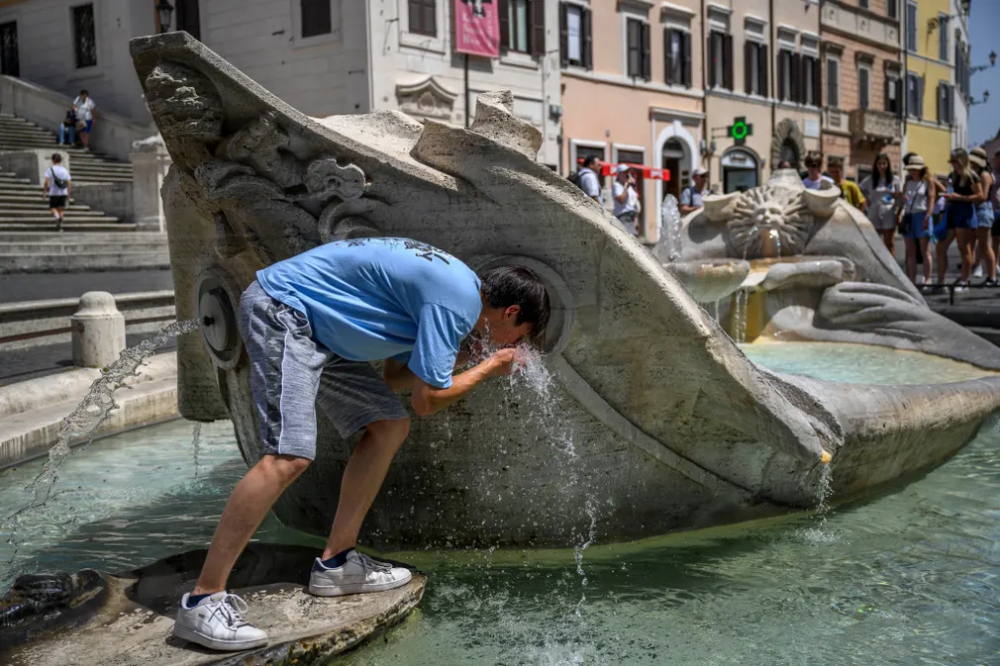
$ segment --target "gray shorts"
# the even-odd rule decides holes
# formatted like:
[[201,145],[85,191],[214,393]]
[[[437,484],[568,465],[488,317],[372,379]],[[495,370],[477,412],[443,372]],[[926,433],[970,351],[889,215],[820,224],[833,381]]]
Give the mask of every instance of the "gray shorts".
[[369,363],[345,360],[312,339],[312,329],[305,315],[271,298],[255,280],[243,294],[239,308],[238,323],[250,359],[252,388],[258,411],[258,419],[263,446],[262,455],[279,454],[314,459],[317,439],[316,410],[317,403],[345,439],[373,422],[408,418],[408,413],[398,398]]

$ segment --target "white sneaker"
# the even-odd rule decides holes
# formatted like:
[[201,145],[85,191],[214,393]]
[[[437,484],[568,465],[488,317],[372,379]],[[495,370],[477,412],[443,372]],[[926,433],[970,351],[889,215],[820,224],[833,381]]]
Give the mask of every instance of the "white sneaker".
[[254,627],[247,622],[244,616],[248,609],[246,602],[239,596],[223,591],[206,598],[192,608],[187,607],[189,595],[185,594],[182,598],[174,628],[174,634],[180,638],[214,650],[236,651],[265,646],[268,642],[268,636],[264,631]]
[[388,563],[375,560],[353,549],[347,556],[347,560],[343,566],[336,568],[326,568],[318,557],[311,573],[309,593],[319,596],[336,596],[386,591],[403,586],[411,580],[412,574],[407,568],[395,567]]
[[974,269],[973,273],[973,277],[979,278],[983,277],[984,273],[982,265],[977,265]]
[[926,282],[925,277],[922,275],[917,275],[915,280],[915,284],[918,286],[923,286]]

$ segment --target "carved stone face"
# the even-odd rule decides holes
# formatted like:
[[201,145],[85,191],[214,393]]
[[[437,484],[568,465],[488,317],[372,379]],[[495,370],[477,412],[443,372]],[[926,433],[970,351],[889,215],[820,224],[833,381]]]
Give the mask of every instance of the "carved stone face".
[[732,255],[749,259],[766,258],[799,254],[805,249],[814,221],[805,204],[802,192],[784,187],[766,186],[744,192],[737,202],[732,219],[727,222],[727,241]]

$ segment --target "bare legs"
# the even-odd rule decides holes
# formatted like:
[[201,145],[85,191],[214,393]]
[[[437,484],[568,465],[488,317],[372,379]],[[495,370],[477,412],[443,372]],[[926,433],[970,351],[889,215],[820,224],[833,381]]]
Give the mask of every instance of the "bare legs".
[[978,228],[974,231],[977,242],[976,260],[981,260],[984,264],[988,278],[992,279],[996,279],[997,267],[997,259],[993,248],[991,244],[991,228]]
[[930,249],[929,238],[925,238],[916,239],[905,237],[906,257],[906,273],[911,282],[916,283],[916,261],[918,248],[923,260],[923,271],[924,281],[927,285],[931,283],[932,261]]
[[920,252],[923,257],[923,271],[925,284],[930,284],[932,279],[932,258],[930,248],[930,240],[927,236],[919,239],[919,244]]
[[[283,455],[265,455],[236,486],[224,510],[193,594],[214,593],[225,589],[228,576],[238,557],[273,505],[288,486],[304,472],[310,463],[309,459]],[[323,559],[327,559],[342,551],[355,546],[362,522],[380,488],[393,458],[409,432],[410,419],[375,422],[369,425],[352,453],[344,472],[337,513]]]
[[893,257],[895,257],[894,250],[894,242],[896,231],[895,227],[894,229],[882,230],[879,232],[882,237],[884,243]]
[[363,520],[379,490],[394,456],[409,433],[410,419],[373,422],[355,447],[345,469],[341,485],[340,498],[336,515],[322,559],[328,559],[345,550],[356,546],[358,536]]
[[956,230],[959,250],[962,257],[961,276],[961,281],[967,282],[969,278],[974,258],[973,246],[976,230],[961,228]]
[[945,284],[947,268],[948,266],[947,253],[950,246],[956,239],[956,229],[948,230],[946,238],[936,244],[938,281],[937,284],[941,285]]

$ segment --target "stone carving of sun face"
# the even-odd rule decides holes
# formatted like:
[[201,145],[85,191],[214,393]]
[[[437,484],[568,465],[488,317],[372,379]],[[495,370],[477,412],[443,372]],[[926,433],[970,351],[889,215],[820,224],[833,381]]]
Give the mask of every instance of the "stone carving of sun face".
[[737,201],[732,219],[727,222],[727,243],[731,252],[736,256],[748,259],[766,258],[799,254],[803,252],[813,226],[814,220],[805,203],[802,191],[785,187],[766,186],[744,192]]

